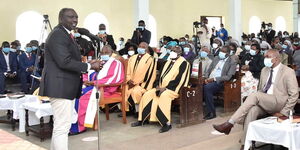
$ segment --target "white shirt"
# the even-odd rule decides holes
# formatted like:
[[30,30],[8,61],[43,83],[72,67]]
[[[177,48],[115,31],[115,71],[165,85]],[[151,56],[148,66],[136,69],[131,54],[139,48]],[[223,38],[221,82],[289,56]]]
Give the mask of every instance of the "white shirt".
[[228,58],[228,56],[226,59],[222,60],[220,60],[211,73],[209,77],[210,78],[212,78],[221,77],[222,73],[222,70],[226,61]]
[[[273,86],[274,88],[273,83],[274,83],[278,72],[281,65],[281,63],[278,65],[274,68],[273,68],[272,83],[270,87],[267,92],[267,94],[273,94]],[[269,79],[270,75],[271,72],[270,71],[268,78],[266,79]],[[265,87],[267,85],[266,83]]]
[[7,72],[11,71],[11,69],[9,63],[9,57],[10,53],[6,54],[3,52],[2,52],[4,56],[7,66]]

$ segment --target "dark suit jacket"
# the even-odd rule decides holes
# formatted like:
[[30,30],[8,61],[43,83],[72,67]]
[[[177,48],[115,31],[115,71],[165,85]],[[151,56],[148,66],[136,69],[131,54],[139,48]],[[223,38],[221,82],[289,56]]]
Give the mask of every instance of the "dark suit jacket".
[[25,72],[27,68],[28,68],[35,65],[36,54],[35,56],[35,54],[31,54],[31,59],[28,58],[25,52],[23,53],[19,56],[19,71]]
[[264,66],[264,56],[262,56],[259,52],[257,55],[253,56],[248,53],[242,58],[241,63],[242,66],[245,65],[245,60],[250,61],[249,66],[249,70],[252,74],[254,78],[258,79],[260,78],[260,74],[262,69]]
[[113,50],[116,50],[116,46],[114,42],[113,36],[112,35],[108,35],[108,33],[106,39],[107,37],[107,43],[111,46]]
[[[229,81],[236,72],[236,68],[237,64],[235,60],[232,59],[232,57],[228,57],[228,59],[226,60],[222,70],[221,77],[217,77],[216,80],[216,82],[221,83],[225,81]],[[218,56],[216,56],[213,60],[209,67],[208,71],[206,72],[205,77],[208,78],[220,60]]]
[[133,35],[131,39],[131,42],[137,44],[138,46],[141,42],[145,42],[149,44],[151,39],[151,32],[149,30],[145,29],[145,30],[141,32],[141,37],[138,37],[138,34],[136,30],[133,32]]
[[[9,53],[9,63],[11,71],[12,72],[16,72],[17,70],[17,55],[14,53]],[[7,71],[7,66],[4,55],[1,50],[0,52],[0,73],[8,72]]]
[[80,96],[81,92],[82,82],[81,73],[87,71],[88,66],[86,63],[82,63],[81,60],[80,50],[75,42],[64,28],[62,25],[57,25],[49,35],[46,41],[45,48],[45,56],[44,69],[42,75],[42,79],[40,85],[39,95],[43,96],[47,96],[53,98],[73,99]]
[[266,37],[268,43],[271,44],[272,40],[275,36],[276,32],[275,30],[271,30],[268,34],[268,31],[265,31]]

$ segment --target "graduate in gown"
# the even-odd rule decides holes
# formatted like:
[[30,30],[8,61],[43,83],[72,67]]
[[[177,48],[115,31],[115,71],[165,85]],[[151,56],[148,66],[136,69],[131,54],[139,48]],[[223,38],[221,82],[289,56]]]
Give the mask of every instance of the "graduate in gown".
[[[91,71],[83,76],[84,84],[82,91],[82,95],[80,99],[76,99],[75,104],[75,108],[77,112],[78,116],[77,122],[73,124],[70,130],[70,134],[76,134],[85,131],[86,127],[93,128],[94,119],[96,114],[97,106],[97,102],[95,94],[96,90],[95,86],[97,81],[99,85],[100,84],[110,84],[119,83],[123,82],[125,77],[123,64],[118,60],[112,57],[112,48],[108,45],[103,47],[101,54],[101,60],[103,63],[103,68],[98,72]],[[114,96],[116,93],[118,87],[105,87],[104,90],[104,97]]]
[[189,81],[190,73],[190,66],[188,62],[181,56],[183,50],[178,46],[174,46],[176,47],[172,47],[172,52],[171,50],[170,56],[171,60],[166,62],[161,72],[158,85],[154,88],[146,92],[143,96],[140,103],[139,111],[138,122],[132,123],[131,126],[134,127],[143,125],[143,123],[148,121],[154,122],[158,121],[162,127],[159,131],[160,133],[165,132],[171,129],[171,103],[174,99],[179,97],[179,91],[182,86],[187,86]]
[[148,90],[152,89],[156,76],[156,63],[157,63],[154,58],[150,54],[149,47],[147,43],[146,42],[142,42],[141,44],[140,42],[138,49],[137,48],[138,53],[129,58],[126,78],[127,82],[126,91],[126,111],[129,111],[129,107],[131,112],[131,113],[135,113],[137,117],[138,105],[140,102],[142,95]]

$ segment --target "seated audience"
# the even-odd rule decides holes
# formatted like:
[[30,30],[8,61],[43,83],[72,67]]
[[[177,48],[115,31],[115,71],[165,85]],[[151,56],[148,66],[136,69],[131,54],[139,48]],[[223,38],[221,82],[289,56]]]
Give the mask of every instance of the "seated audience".
[[202,47],[199,53],[198,52],[198,56],[194,61],[192,65],[192,72],[191,76],[194,77],[198,77],[199,68],[199,64],[201,61],[202,65],[202,75],[204,76],[206,72],[207,72],[210,65],[212,61],[208,56],[210,55],[210,51],[208,47],[206,46],[202,46]]
[[1,48],[0,57],[0,94],[5,94],[5,80],[9,78],[13,79],[14,78],[16,77],[17,73],[17,54],[16,56],[15,52],[11,52],[10,44],[6,41],[5,40],[2,44]]
[[141,42],[137,50],[138,54],[131,56],[128,61],[127,75],[126,79],[127,81],[126,94],[125,99],[126,97],[126,111],[131,111],[127,114],[129,115],[134,114],[137,118],[137,112],[139,111],[138,107],[143,94],[148,90],[152,89],[156,76],[156,66],[157,64],[154,58],[150,54],[149,45],[145,42]]
[[264,63],[266,67],[262,68],[260,79],[259,88],[258,92],[249,95],[245,101],[233,115],[229,120],[222,124],[218,125],[212,125],[216,130],[222,133],[229,134],[235,123],[243,125],[244,132],[241,139],[242,149],[244,144],[247,130],[249,123],[265,115],[269,114],[273,115],[277,117],[284,116],[288,116],[290,111],[292,110],[297,102],[298,96],[299,94],[297,81],[294,70],[281,63],[279,51],[275,50],[269,50],[265,56]]
[[213,95],[222,90],[223,90],[223,82],[225,81],[229,81],[236,72],[236,61],[231,58],[229,52],[230,54],[230,50],[229,46],[223,46],[220,51],[218,57],[215,57],[215,58],[212,62],[208,70],[205,75],[204,85],[203,87],[204,99],[206,106],[207,112],[204,118],[205,119],[207,120],[212,119],[216,117],[216,112],[213,99]]
[[215,56],[213,57],[218,56],[219,52],[221,48],[224,44],[223,40],[219,38],[215,38],[212,45],[212,55]]
[[241,98],[242,100],[252,93],[256,92],[259,81],[261,69],[264,67],[264,58],[262,54],[260,52],[260,45],[256,44],[252,44],[249,53],[244,56],[241,61],[241,65],[242,65],[241,69],[243,73],[245,73],[241,80]]
[[154,88],[146,92],[143,96],[140,103],[138,121],[131,124],[132,127],[141,126],[146,122],[159,122],[162,127],[159,131],[161,133],[166,132],[171,129],[171,103],[175,98],[179,97],[179,91],[182,86],[187,86],[189,80],[190,72],[190,66],[188,62],[182,57],[181,58],[182,50],[180,46],[176,46],[172,48],[170,55],[171,60],[167,61],[164,66],[160,74],[159,81],[158,85]]
[[192,46],[191,48],[190,44],[187,43],[182,46],[183,48],[183,57],[191,64],[192,64],[196,56],[196,55],[193,51]]
[[[96,115],[96,108],[92,106],[97,102],[95,93],[97,84],[112,84],[119,83],[123,82],[125,77],[123,64],[119,61],[112,57],[113,50],[108,44],[102,48],[101,54],[101,60],[103,65],[101,70],[99,72],[91,71],[83,76],[84,84],[82,91],[82,94],[80,98],[75,100],[75,108],[77,112],[78,116],[77,122],[72,124],[72,126],[70,130],[70,134],[77,134],[85,131],[85,127],[93,128],[94,119]],[[115,94],[118,88],[119,87],[104,87],[104,97],[109,97]]]
[[35,59],[36,55],[32,53],[32,48],[30,43],[28,43],[25,48],[25,52],[20,55],[19,58],[19,73],[21,84],[21,88],[24,93],[28,93],[29,92],[29,88],[28,83],[31,83],[31,79],[32,79],[31,75],[34,69]]
[[160,54],[159,59],[168,60],[170,60],[169,57],[171,50],[170,49],[178,44],[177,43],[176,41],[171,41],[167,43],[165,47],[167,49],[165,51]]
[[284,51],[283,47],[279,44],[275,45],[275,50],[278,50],[279,51],[281,63],[285,65],[288,65],[288,56]]

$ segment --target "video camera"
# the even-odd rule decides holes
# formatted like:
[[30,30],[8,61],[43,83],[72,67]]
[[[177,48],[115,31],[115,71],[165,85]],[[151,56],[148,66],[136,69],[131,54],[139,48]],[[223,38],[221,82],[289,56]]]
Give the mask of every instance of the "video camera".
[[200,24],[202,27],[203,23],[201,22],[196,21],[192,23],[194,24],[192,25],[196,28],[200,28],[199,27]]

